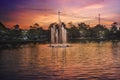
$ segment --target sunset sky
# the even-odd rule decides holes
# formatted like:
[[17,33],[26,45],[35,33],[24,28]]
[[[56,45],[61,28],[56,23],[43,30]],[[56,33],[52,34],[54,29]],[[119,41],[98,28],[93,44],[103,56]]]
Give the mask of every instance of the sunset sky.
[[38,23],[39,25],[45,27],[43,28],[47,28],[48,27],[50,23],[57,22],[58,22],[58,17],[57,12],[60,11],[61,11],[61,17],[62,21],[66,23],[73,22],[71,23],[76,24],[80,22],[84,22],[92,26],[97,24],[98,22],[98,15],[100,12],[101,16],[101,24],[105,24],[108,27],[110,27],[110,24],[112,24],[112,22],[120,22],[120,0],[1,0],[0,3],[0,22],[1,22],[6,25],[6,26],[11,27],[16,24],[19,24],[21,28],[25,29],[28,28],[30,27],[28,26],[35,24],[33,23]]

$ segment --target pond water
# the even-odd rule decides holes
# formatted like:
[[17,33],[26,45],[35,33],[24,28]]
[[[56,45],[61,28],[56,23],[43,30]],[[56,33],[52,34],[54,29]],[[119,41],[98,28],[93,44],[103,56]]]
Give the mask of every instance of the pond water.
[[14,49],[7,49],[0,51],[0,80],[120,80],[120,43],[106,42],[102,42],[98,43],[94,42],[89,42],[91,43],[75,43],[69,44],[72,46],[70,47],[63,48],[57,47],[49,47],[49,44],[33,44],[21,45],[20,48]]

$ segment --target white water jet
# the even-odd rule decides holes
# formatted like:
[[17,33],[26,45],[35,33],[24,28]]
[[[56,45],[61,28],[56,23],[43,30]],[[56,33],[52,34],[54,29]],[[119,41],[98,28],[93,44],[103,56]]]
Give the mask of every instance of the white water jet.
[[58,21],[59,19],[59,24],[57,25],[56,23],[54,24],[50,27],[51,33],[51,46],[68,46],[67,43],[67,31],[64,24],[62,23],[61,22],[60,16],[60,12],[58,12],[58,19],[59,17]]

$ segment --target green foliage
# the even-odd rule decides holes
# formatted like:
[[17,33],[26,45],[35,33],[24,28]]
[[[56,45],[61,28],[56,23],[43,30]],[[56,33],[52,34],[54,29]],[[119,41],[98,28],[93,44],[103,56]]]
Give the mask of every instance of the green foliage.
[[97,25],[96,26],[92,28],[93,36],[96,38],[107,38],[108,34],[109,36],[109,31],[106,27],[105,29],[105,26],[99,24]]
[[116,22],[112,23],[111,27],[112,26],[110,30],[110,38],[112,39],[116,39],[120,37],[120,33],[119,35],[120,31],[120,30],[117,29],[117,27],[118,23]]
[[31,40],[40,40],[47,39],[45,40],[49,39],[50,41],[49,37],[50,39],[49,35],[50,37],[50,31],[48,30],[44,30],[41,26],[40,28],[39,24],[35,23],[32,27],[31,25],[30,28],[27,32],[28,39]]
[[79,26],[78,27],[81,39],[82,38],[89,37],[90,33],[89,32],[89,25],[84,24],[86,23],[81,23],[77,25]]
[[7,30],[7,29],[4,24],[3,25],[0,21],[0,30]]
[[68,38],[72,38],[70,39],[74,38],[78,38],[79,36],[79,32],[78,28],[73,25],[72,27],[67,29],[68,33]]
[[34,40],[40,39],[44,32],[42,28],[35,28],[33,29],[29,29],[27,34],[28,34],[29,39]]
[[[115,21],[111,26],[111,29],[110,30],[108,29],[103,25],[101,25],[99,24],[91,28],[92,27],[88,27],[90,26],[84,23],[79,23],[78,26],[75,26],[75,25],[71,23],[69,28],[66,28],[67,30],[68,39],[70,40],[73,39],[79,39],[84,38],[97,39],[95,38],[100,39],[120,39],[120,31],[117,26],[118,25]],[[53,23],[49,25],[49,29],[48,30],[44,30],[41,26],[38,26],[40,25],[36,23],[32,26],[30,26],[30,29],[26,30],[24,30],[20,29],[20,26],[18,24],[13,26],[15,28],[13,29],[9,29],[5,27],[1,22],[0,25],[0,41],[11,40],[20,40],[18,41],[23,40],[21,41],[26,40],[37,40],[46,41],[50,41],[51,34],[50,31],[50,27],[52,27],[54,25],[58,27],[59,29],[59,25],[57,23]],[[62,23],[62,24],[66,25],[63,23]]]

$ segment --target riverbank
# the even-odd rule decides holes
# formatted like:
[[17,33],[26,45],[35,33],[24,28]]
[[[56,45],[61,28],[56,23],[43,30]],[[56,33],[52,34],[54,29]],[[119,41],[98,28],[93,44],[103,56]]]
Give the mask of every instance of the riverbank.
[[30,43],[45,43],[49,41],[43,40],[2,40],[4,41],[0,41],[0,44],[10,43],[13,44],[19,43],[17,44],[21,43],[23,44]]
[[115,42],[120,42],[120,39],[107,39],[95,38],[76,38],[72,39],[69,39],[70,44],[71,43],[78,42],[104,42],[108,41]]
[[[35,43],[50,43],[50,41],[48,40],[2,40],[1,42],[0,40],[0,44],[22,44]],[[94,38],[90,39],[92,38],[73,38],[75,39],[69,39],[68,42],[69,43],[73,42],[71,43],[76,42],[85,42],[83,41],[92,42],[96,42],[107,41],[111,41],[115,42],[113,41],[118,42],[120,41],[120,39],[106,39]]]
[[[13,49],[20,48],[21,45],[32,44],[50,44],[50,41],[46,40],[42,40],[44,39],[40,40],[4,40],[0,41],[0,50],[9,49]],[[118,44],[116,43],[120,42],[120,39],[101,39],[93,38],[95,39],[91,38],[93,39],[89,38],[90,39],[86,38],[75,38],[73,39],[69,39],[67,43],[71,44],[75,43],[79,43],[77,44],[82,43],[95,43],[108,42],[112,42],[114,44]]]
[[45,44],[49,43],[49,42],[45,40],[46,41],[40,40],[3,40],[5,41],[0,41],[0,50],[7,49],[11,49],[18,48],[22,45],[30,44],[30,43],[34,44],[38,43],[41,44]]

